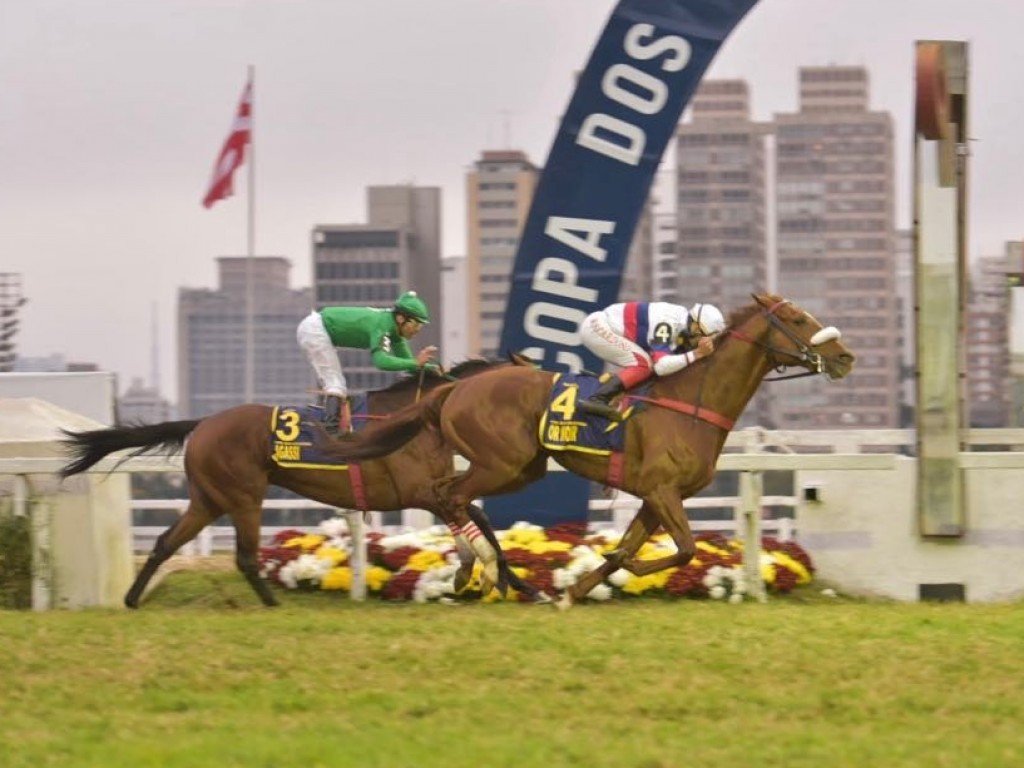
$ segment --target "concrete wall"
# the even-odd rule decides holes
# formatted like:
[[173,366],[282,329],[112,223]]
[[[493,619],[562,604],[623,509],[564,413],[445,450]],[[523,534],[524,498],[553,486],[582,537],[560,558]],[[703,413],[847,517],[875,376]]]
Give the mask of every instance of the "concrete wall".
[[[127,474],[94,474],[79,476],[60,482],[55,475],[39,473],[20,475],[25,482],[18,491],[27,497],[27,513],[32,520],[34,574],[33,608],[118,607],[134,576],[131,529],[130,484]],[[35,397],[0,397],[0,458],[65,458],[59,441],[61,428],[76,431],[100,428],[105,424]],[[0,475],[0,495],[15,494],[16,478],[12,475]],[[103,385],[92,389],[93,404],[97,409],[107,399]],[[82,381],[63,378],[64,386],[77,389]],[[102,382],[102,378],[92,377],[92,382]]]
[[[967,503],[967,534],[958,538],[921,538],[915,510],[916,459],[899,456],[894,470],[798,471],[796,478],[797,493],[803,498],[816,492],[820,501],[801,501],[797,508],[797,539],[808,552],[817,569],[817,579],[829,582],[847,594],[883,597],[904,601],[918,601],[922,584],[962,584],[968,602],[991,602],[1024,598],[1024,517],[1019,508],[1024,494],[1024,472],[1007,469],[964,469]],[[808,495],[803,490],[816,489]]]

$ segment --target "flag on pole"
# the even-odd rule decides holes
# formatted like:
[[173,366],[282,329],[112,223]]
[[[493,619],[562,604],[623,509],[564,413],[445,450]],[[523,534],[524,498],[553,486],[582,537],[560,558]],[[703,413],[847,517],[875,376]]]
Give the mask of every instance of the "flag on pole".
[[250,140],[252,99],[252,82],[250,77],[245,86],[231,130],[217,158],[209,188],[203,200],[203,207],[210,208],[216,201],[229,197],[233,194],[233,175],[245,160],[245,149]]

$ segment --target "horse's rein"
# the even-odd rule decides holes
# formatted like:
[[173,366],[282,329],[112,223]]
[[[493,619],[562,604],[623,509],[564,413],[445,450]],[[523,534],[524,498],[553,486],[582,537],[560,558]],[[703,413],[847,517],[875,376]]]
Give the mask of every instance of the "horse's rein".
[[808,369],[800,373],[782,375],[764,379],[764,381],[779,381],[817,375],[824,373],[823,356],[812,349],[812,345],[799,338],[793,331],[782,324],[775,315],[776,311],[783,306],[792,303],[785,298],[767,308],[763,308],[760,314],[768,319],[770,328],[780,332],[796,345],[798,353],[777,348],[769,343],[749,336],[740,329],[729,330],[729,335],[766,350],[769,356],[769,363],[772,369],[781,372],[786,366],[779,362],[775,354],[795,357],[802,362],[808,362],[813,366],[813,370]]

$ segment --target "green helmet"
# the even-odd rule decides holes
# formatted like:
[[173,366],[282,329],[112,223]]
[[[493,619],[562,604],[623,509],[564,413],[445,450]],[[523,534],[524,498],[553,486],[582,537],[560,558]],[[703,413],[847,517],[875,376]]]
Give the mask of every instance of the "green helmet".
[[394,310],[419,321],[425,324],[429,323],[429,312],[425,303],[420,299],[415,291],[406,291],[395,301]]

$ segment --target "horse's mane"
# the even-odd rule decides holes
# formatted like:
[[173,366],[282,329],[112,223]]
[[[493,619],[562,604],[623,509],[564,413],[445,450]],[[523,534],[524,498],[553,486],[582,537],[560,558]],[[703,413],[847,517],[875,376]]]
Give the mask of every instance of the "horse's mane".
[[[765,306],[755,300],[753,303],[735,309],[729,314],[726,325],[728,329],[734,329],[741,325],[748,320],[754,315],[764,311]],[[783,300],[782,297],[774,294],[762,294],[754,297],[765,301],[769,306]]]
[[394,394],[424,388],[428,389],[450,380],[463,378],[489,368],[501,365],[507,365],[510,361],[503,359],[490,359],[477,357],[468,359],[455,364],[443,374],[431,369],[427,369],[422,376],[418,373],[405,375],[387,387],[369,392],[368,394]]

